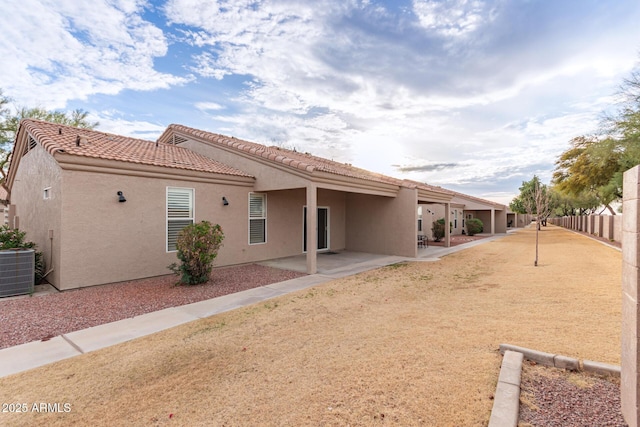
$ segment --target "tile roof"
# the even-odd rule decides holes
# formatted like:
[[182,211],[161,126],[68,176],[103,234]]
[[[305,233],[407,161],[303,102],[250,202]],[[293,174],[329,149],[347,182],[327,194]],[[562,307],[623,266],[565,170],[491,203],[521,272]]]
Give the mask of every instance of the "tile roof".
[[[173,145],[132,138],[86,129],[78,128],[31,119],[22,119],[20,126],[25,128],[49,153],[63,152],[68,155],[79,156],[118,161],[180,169],[213,173],[246,177],[252,177],[249,174],[184,148]],[[78,138],[81,143],[77,145]]]
[[417,188],[417,189],[443,193],[449,195],[453,195],[454,193],[453,191],[437,186],[430,185],[428,184],[413,180],[405,179],[403,182],[403,186],[407,188]]
[[343,176],[399,186],[402,186],[402,180],[355,167],[349,164],[337,162],[309,154],[294,151],[278,147],[271,147],[260,144],[196,129],[177,124],[171,124],[159,140],[164,142],[175,132],[208,141],[218,145],[225,146],[293,168],[311,173],[318,171]]

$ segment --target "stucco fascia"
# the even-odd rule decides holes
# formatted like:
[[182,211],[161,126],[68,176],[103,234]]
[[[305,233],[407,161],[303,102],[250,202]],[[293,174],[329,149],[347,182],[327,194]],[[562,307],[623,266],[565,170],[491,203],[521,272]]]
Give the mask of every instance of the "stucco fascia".
[[450,194],[442,192],[442,193],[419,188],[417,194],[418,202],[423,203],[446,203],[451,201],[453,196]]
[[456,203],[464,206],[465,210],[489,210],[493,209],[498,210],[507,210],[506,206],[488,201],[484,203],[474,198],[468,198],[460,196],[456,196],[452,198],[452,203]]
[[62,169],[68,170],[142,177],[151,178],[174,179],[215,184],[223,184],[247,186],[254,186],[255,182],[255,178],[232,175],[212,173],[178,168],[169,168],[161,166],[157,166],[87,157],[69,155],[62,153],[56,153],[54,157]]

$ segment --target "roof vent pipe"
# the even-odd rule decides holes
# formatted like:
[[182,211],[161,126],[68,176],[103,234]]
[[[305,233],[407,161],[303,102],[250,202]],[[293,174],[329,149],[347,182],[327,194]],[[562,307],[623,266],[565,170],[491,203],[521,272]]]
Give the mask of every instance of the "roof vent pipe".
[[76,140],[76,146],[79,147],[80,145],[80,137],[81,136],[77,135]]
[[58,132],[59,135],[62,135],[62,129],[63,128],[59,127]]

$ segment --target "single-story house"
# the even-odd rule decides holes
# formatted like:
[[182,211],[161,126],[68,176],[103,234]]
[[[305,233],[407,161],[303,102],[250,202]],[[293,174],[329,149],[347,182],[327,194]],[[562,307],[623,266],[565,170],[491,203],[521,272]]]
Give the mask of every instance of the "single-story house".
[[206,220],[222,225],[226,237],[215,263],[219,266],[246,263],[306,253],[308,273],[315,273],[318,251],[348,250],[413,257],[417,256],[418,204],[441,205],[447,216],[454,193],[441,188],[386,176],[308,154],[259,144],[178,125],[170,125],[157,141],[149,141],[29,119],[20,122],[5,185],[10,206],[10,224],[27,232],[27,238],[37,244],[47,263],[47,281],[62,290],[168,274],[167,266],[176,260],[175,243],[178,232],[190,223]]
[[506,233],[507,227],[507,206],[498,203],[476,197],[453,191],[449,191],[454,195],[450,201],[450,210],[448,215],[446,214],[443,206],[438,204],[430,204],[419,206],[418,214],[424,222],[423,230],[424,234],[431,238],[432,234],[431,230],[433,222],[441,218],[449,217],[450,230],[452,235],[459,235],[466,231],[466,220],[476,218],[482,221],[483,225],[483,233],[485,233],[493,235],[497,233]]

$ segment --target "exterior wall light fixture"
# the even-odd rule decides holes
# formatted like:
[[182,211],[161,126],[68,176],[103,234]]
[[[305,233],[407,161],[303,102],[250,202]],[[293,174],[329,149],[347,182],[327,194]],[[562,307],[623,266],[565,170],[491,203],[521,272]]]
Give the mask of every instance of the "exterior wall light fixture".
[[222,197],[223,205],[224,206],[228,206],[229,204],[229,203],[225,196]]
[[122,191],[118,191],[117,193],[118,197],[118,201],[121,202],[119,203],[126,202],[126,198],[124,196]]

